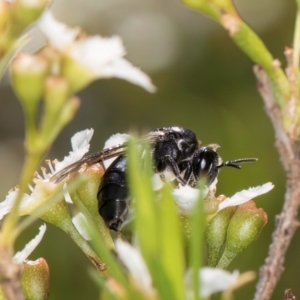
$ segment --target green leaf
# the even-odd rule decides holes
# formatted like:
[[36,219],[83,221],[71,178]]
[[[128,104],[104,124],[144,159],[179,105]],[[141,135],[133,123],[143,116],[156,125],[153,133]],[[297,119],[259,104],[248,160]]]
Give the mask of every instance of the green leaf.
[[129,142],[128,155],[128,175],[130,191],[133,198],[132,206],[135,214],[134,227],[137,237],[139,246],[142,254],[148,266],[151,265],[152,260],[158,253],[158,216],[152,184],[151,180],[152,176],[152,162],[150,156],[149,150],[144,151],[143,164],[144,168],[142,167],[140,158],[142,157],[141,152],[139,150],[135,141],[132,138]]
[[[175,290],[173,285],[172,287],[172,282],[171,282],[165,269],[162,265],[160,260],[158,259],[157,259],[152,262],[151,270],[152,268],[153,274],[153,282],[159,293],[159,299],[178,299],[177,295],[175,295]],[[183,279],[182,281],[181,285],[182,283],[183,285]]]
[[284,107],[285,101],[288,97],[290,93],[290,89],[288,81],[283,71],[280,67],[280,65],[276,65],[273,57],[263,42],[255,32],[244,22],[236,16],[227,14],[222,17],[222,24],[224,28],[228,30],[230,36],[240,49],[255,63],[260,65],[267,73],[272,83],[274,91],[275,96],[278,103],[281,107]]
[[[202,262],[203,256],[203,239],[205,227],[205,217],[204,213],[203,204],[204,198],[201,192],[199,198],[196,204],[195,210],[191,218],[191,237],[189,243],[189,258],[188,256],[189,267],[192,272],[192,283],[194,298],[195,300],[199,299],[200,282],[199,277],[199,271],[202,266],[203,260]],[[202,191],[204,187],[204,182],[200,182],[199,187]]]
[[218,22],[220,21],[221,15],[220,9],[210,2],[206,0],[182,0],[182,2],[191,8],[199,11],[205,14],[213,19]]
[[169,279],[176,296],[172,299],[184,299],[184,287],[183,283],[184,271],[184,251],[182,234],[179,219],[178,209],[171,194],[171,190],[168,185],[164,185],[162,192],[162,197],[160,202],[159,212],[160,218],[159,222],[160,254],[160,260],[161,264],[164,269],[166,274]]

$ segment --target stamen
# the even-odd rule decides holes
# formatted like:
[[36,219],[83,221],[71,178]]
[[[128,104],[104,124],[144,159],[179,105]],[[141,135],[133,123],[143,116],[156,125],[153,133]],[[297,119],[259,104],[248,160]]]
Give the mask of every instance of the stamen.
[[47,169],[45,167],[41,167],[42,172],[45,180],[46,178],[47,180],[47,172],[46,174]]
[[45,162],[48,166],[52,174],[55,172],[53,167],[52,164],[51,160],[47,159],[46,161],[45,159]]

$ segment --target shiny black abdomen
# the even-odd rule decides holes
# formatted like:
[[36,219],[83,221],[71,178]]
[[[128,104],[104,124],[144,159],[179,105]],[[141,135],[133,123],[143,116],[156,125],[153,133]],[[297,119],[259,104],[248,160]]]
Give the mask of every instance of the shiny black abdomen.
[[99,212],[108,227],[116,231],[120,230],[122,224],[125,220],[127,216],[128,210],[128,191],[126,181],[126,166],[127,160],[125,156],[121,155],[115,159],[106,171],[101,180],[100,186],[97,195]]

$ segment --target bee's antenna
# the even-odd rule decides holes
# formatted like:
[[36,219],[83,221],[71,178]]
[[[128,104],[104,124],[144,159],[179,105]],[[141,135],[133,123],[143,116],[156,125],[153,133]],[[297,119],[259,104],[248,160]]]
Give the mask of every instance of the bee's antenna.
[[241,169],[240,163],[250,163],[255,162],[259,159],[255,158],[240,158],[242,159],[238,159],[225,162],[218,166],[216,167],[220,168],[225,167],[227,166],[232,167],[239,169]]

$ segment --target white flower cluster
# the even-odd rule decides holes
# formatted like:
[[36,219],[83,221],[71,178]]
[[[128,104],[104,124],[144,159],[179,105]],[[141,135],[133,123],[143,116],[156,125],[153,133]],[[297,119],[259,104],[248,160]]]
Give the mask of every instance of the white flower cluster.
[[100,36],[87,36],[81,37],[81,30],[78,28],[70,28],[64,24],[57,21],[49,10],[46,10],[43,14],[38,23],[38,26],[45,36],[50,44],[70,59],[76,62],[89,71],[94,78],[110,78],[115,77],[123,79],[140,86],[150,92],[154,92],[156,89],[148,76],[139,69],[135,67],[128,61],[124,57],[126,53],[120,37],[116,36],[108,38],[104,38]]

